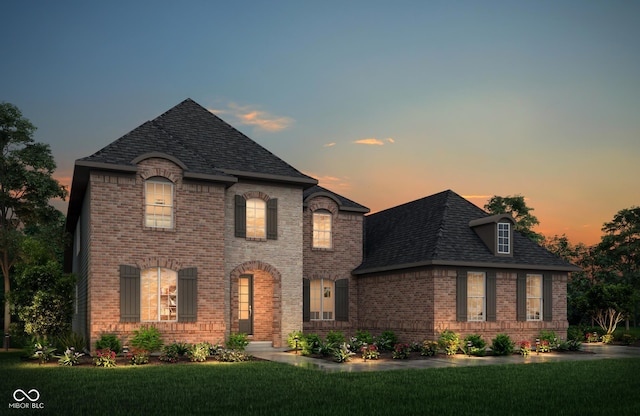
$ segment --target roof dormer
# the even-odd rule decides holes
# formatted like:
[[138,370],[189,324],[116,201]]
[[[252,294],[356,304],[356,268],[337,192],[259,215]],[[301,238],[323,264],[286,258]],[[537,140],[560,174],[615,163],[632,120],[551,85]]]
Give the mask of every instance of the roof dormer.
[[469,221],[469,225],[476,233],[493,254],[497,256],[513,256],[513,229],[516,222],[510,214],[497,214],[495,215]]

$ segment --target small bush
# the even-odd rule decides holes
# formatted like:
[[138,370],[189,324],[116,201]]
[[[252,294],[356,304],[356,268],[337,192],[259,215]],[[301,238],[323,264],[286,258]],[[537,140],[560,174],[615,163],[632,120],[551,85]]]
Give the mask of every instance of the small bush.
[[94,358],[94,362],[95,366],[100,367],[106,367],[104,368],[114,367],[117,365],[116,360],[116,353],[108,348],[102,350],[97,350]]
[[301,353],[303,355],[317,354],[319,353],[322,345],[322,340],[319,335],[315,334],[308,334],[302,338]]
[[410,351],[410,347],[408,344],[402,343],[396,343],[394,346],[392,354],[392,358],[395,359],[406,359],[409,357]]
[[104,350],[108,349],[113,352],[119,355],[122,350],[121,342],[115,334],[102,334],[100,338],[96,341],[95,346],[95,350]]
[[213,358],[218,361],[223,362],[237,362],[250,361],[252,357],[243,351],[237,350],[232,350],[220,348],[215,351],[215,354],[213,354]]
[[508,355],[513,353],[515,344],[507,334],[502,333],[497,335],[492,341],[491,349],[492,349],[494,355]]
[[[287,343],[290,349],[300,349],[301,339],[302,341],[305,337],[305,336],[302,331],[296,331],[289,333],[287,337]],[[297,339],[297,343],[296,345],[296,341]]]
[[444,330],[441,334],[438,342],[441,349],[448,355],[455,355],[460,347],[460,340],[459,335],[454,332],[449,330]]
[[375,343],[380,350],[385,351],[393,351],[395,346],[398,342],[397,337],[394,332],[390,330],[386,330],[379,336],[375,339]]
[[61,351],[72,348],[76,351],[83,351],[87,346],[86,339],[82,336],[74,332],[70,332],[63,335],[56,336],[54,343],[57,349]]
[[435,356],[438,350],[438,342],[436,341],[425,340],[422,344],[420,351],[421,356]]
[[133,331],[134,335],[130,342],[132,346],[133,346],[139,349],[143,349],[151,352],[160,350],[163,344],[159,330],[155,326],[151,325],[152,326],[142,326],[137,330]]
[[79,358],[85,354],[76,352],[74,346],[66,349],[63,355],[58,357],[59,358],[58,363],[64,366],[74,366],[79,364]]
[[131,365],[143,365],[149,363],[149,351],[146,350],[134,348],[127,352],[126,356],[128,360]]
[[351,351],[346,343],[347,342],[342,342],[338,348],[335,348],[333,352],[334,356],[334,360],[339,363],[350,361],[351,357],[356,354]]
[[362,354],[362,358],[365,360],[369,359],[371,360],[375,360],[379,358],[380,354],[376,345],[374,344],[363,344],[360,348],[360,350]]
[[374,344],[374,339],[368,331],[362,330],[358,330],[355,336],[351,338],[350,347],[351,345],[351,350],[355,352],[360,351],[363,346],[366,345],[368,346]]
[[210,344],[206,342],[195,344],[190,347],[187,354],[188,354],[190,361],[195,362],[202,362],[206,361],[206,360],[209,355],[210,349]]
[[326,337],[326,342],[329,344],[333,344],[337,346],[341,344],[346,342],[345,336],[344,335],[342,331],[336,331],[330,330]]
[[181,357],[183,357],[186,352],[187,351],[183,351],[182,345],[177,343],[172,344],[163,346],[158,360],[169,363],[174,363],[178,362]]
[[471,334],[464,338],[463,346],[462,348],[464,353],[468,355],[481,356],[486,355],[486,343],[479,334]]
[[233,350],[244,351],[249,342],[247,334],[241,333],[235,334],[231,333],[227,339],[225,343],[226,348]]

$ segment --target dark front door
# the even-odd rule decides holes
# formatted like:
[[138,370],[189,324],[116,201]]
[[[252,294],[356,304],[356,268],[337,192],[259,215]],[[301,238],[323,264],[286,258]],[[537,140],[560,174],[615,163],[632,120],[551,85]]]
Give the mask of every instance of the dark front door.
[[241,275],[239,279],[239,291],[238,295],[239,303],[239,332],[251,335],[253,334],[253,275]]

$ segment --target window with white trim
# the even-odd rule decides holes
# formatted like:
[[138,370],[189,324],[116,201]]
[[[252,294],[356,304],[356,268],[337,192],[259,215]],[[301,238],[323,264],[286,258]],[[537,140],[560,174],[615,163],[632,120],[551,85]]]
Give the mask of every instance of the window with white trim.
[[543,279],[541,274],[527,274],[526,279],[526,319],[529,321],[541,321],[543,316],[542,304],[543,300],[542,293],[542,283]]
[[258,238],[262,239],[266,238],[266,203],[264,200],[256,198],[251,198],[246,201],[246,238]]
[[154,267],[142,271],[140,275],[140,288],[141,300],[140,305],[141,321],[177,321],[177,273],[170,269],[159,267]]
[[486,275],[484,272],[467,272],[467,321],[486,321],[486,283],[485,285]]
[[315,211],[313,214],[313,248],[321,248],[328,249],[332,248],[332,214],[327,211]]
[[159,177],[155,177],[145,181],[145,226],[153,228],[173,228],[173,196],[174,184],[167,179]]
[[335,300],[335,282],[327,279],[316,279],[310,281],[310,320],[334,320]]
[[510,232],[510,223],[497,223],[498,231],[497,252],[500,254],[510,254],[511,250],[510,245],[511,245]]

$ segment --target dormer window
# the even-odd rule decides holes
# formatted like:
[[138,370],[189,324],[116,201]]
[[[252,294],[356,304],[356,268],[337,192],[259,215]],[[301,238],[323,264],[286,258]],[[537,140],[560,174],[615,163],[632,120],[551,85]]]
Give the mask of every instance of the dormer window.
[[510,224],[510,223],[497,223],[497,250],[498,254],[511,254]]

